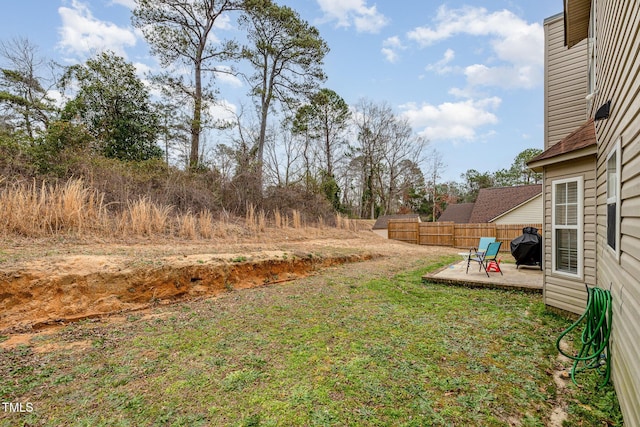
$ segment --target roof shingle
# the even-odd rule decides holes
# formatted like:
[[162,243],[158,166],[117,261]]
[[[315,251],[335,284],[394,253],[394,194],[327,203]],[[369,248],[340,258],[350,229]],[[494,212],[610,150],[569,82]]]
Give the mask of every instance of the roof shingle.
[[437,222],[452,222],[456,223],[461,224],[469,223],[469,219],[473,210],[474,203],[460,203],[458,204],[452,204],[448,205],[442,215],[438,218]]
[[521,186],[507,187],[485,188],[480,190],[468,222],[471,223],[486,223],[527,201],[531,199],[542,192],[542,185],[539,184]]
[[555,144],[537,156],[530,160],[527,164],[530,164],[545,160],[591,146],[596,144],[596,134],[594,120],[590,119],[577,129],[559,142]]

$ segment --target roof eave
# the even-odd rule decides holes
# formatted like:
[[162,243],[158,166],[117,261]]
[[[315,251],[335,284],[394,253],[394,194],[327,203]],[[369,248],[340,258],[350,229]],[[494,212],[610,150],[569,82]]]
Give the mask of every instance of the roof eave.
[[564,22],[565,42],[566,48],[570,48],[589,36],[589,28],[591,5],[591,0],[564,0]]
[[532,162],[527,164],[528,167],[535,172],[542,172],[545,167],[553,165],[560,163],[574,160],[598,154],[597,153],[597,148],[596,143],[583,148],[566,153]]

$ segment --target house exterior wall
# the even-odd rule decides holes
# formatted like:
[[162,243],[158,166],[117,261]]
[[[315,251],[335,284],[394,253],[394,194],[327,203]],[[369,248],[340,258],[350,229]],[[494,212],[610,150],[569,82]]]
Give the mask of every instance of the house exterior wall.
[[585,122],[587,115],[587,103],[585,99],[587,92],[587,74],[588,68],[587,41],[584,40],[569,50],[564,44],[564,14],[559,14],[544,21],[545,39],[545,105],[544,109],[545,129],[545,150],[564,138]]
[[492,221],[497,224],[522,224],[533,223],[542,224],[543,214],[542,194],[532,199]]
[[[577,314],[583,313],[586,306],[587,295],[585,284],[592,286],[596,285],[596,231],[595,198],[596,177],[595,170],[595,156],[589,156],[585,158],[575,159],[545,167],[543,173],[543,210],[544,214],[543,229],[544,245],[543,254],[544,284],[543,297],[546,305]],[[565,45],[564,34],[564,13],[545,19],[545,100],[544,104],[545,130],[545,150],[562,140],[583,124],[587,118],[587,112],[588,58],[587,41],[583,40],[569,50]],[[583,212],[582,247],[582,270],[579,278],[575,278],[553,272],[552,186],[555,180],[582,177],[584,195]]]
[[[544,281],[543,296],[545,304],[559,309],[578,314],[584,313],[588,296],[585,285],[596,286],[596,224],[595,205],[596,195],[595,162],[594,155],[569,162],[558,164],[545,168],[544,191],[543,189],[544,198],[543,257]],[[552,235],[553,231],[552,222],[552,184],[557,180],[575,178],[582,177],[584,195],[583,202],[583,225],[581,238],[583,242],[582,272],[579,278],[569,277],[562,274],[554,273],[552,262],[553,244]]]
[[[640,95],[640,63],[637,59],[637,54],[640,50],[640,6],[638,1],[603,0],[595,2],[596,24],[596,92],[589,114],[593,115],[599,106],[611,99],[611,114],[608,119],[596,122],[598,149],[596,198],[597,206],[597,282],[600,287],[611,289],[613,300],[612,339],[613,379],[626,424],[634,426],[640,425],[640,308]],[[610,248],[607,241],[607,158],[616,145],[620,144],[620,201],[619,254]]]

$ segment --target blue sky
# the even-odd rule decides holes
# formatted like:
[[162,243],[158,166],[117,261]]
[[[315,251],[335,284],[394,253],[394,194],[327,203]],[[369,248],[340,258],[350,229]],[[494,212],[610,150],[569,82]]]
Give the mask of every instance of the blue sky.
[[[429,140],[429,146],[442,153],[444,180],[460,180],[460,175],[469,169],[492,172],[510,166],[515,156],[526,148],[543,148],[543,20],[562,11],[562,0],[492,0],[488,1],[324,0],[278,0],[297,10],[303,18],[317,27],[331,49],[324,62],[328,79],[324,86],[334,90],[352,105],[364,98],[377,102],[387,102],[397,114],[407,118],[417,134]],[[130,22],[133,0],[22,0],[3,2],[3,24],[0,28],[0,40],[7,41],[17,36],[26,38],[39,47],[41,55],[67,65],[83,61],[104,49],[111,49],[136,65],[140,72],[160,70],[143,38]],[[238,79],[221,76],[217,81],[221,102],[233,110],[249,104],[246,86]],[[220,22],[215,34],[222,39],[234,37],[235,21]]]

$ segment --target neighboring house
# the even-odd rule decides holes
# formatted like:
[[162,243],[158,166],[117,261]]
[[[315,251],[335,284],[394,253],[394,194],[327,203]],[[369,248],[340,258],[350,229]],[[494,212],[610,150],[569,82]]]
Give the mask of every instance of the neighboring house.
[[383,215],[378,217],[372,228],[373,232],[385,238],[388,238],[388,224],[389,220],[394,220],[414,222],[420,222],[420,218],[418,214],[405,214],[403,215],[400,214],[396,215]]
[[640,62],[636,59],[640,47],[640,18],[638,1],[601,0],[564,0],[564,13],[545,20],[545,151],[527,164],[535,171],[543,172],[545,217],[543,226],[545,239],[544,302],[549,306],[579,314],[584,311],[587,295],[585,285],[611,289],[613,301],[611,348],[613,380],[626,424],[640,426],[640,269],[640,96]]
[[474,203],[453,204],[449,205],[438,220],[440,222],[449,221],[457,223],[485,223],[508,224],[542,224],[543,213],[542,208],[542,188],[541,184],[507,187],[486,188],[480,190]]
[[474,203],[460,203],[458,204],[449,204],[441,215],[436,221],[440,222],[469,223],[469,219],[473,210]]

